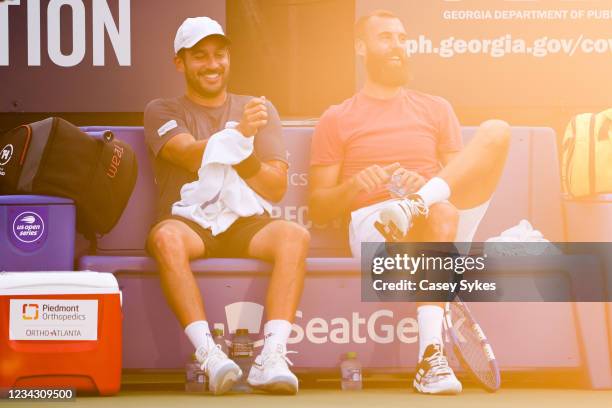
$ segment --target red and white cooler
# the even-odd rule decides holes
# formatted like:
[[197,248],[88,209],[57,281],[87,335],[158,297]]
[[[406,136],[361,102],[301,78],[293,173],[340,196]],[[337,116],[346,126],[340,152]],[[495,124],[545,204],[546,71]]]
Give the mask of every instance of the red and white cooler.
[[86,272],[0,272],[0,389],[15,388],[73,388],[78,391],[97,392],[102,395],[111,395],[119,392],[121,377],[121,361],[122,327],[121,294],[115,277],[109,273]]

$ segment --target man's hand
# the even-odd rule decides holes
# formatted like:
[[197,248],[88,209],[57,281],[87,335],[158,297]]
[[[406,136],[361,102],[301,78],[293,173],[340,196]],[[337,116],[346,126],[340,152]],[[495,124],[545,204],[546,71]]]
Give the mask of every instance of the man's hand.
[[246,103],[240,123],[238,124],[236,128],[243,136],[248,137],[254,136],[258,130],[267,124],[268,116],[265,97],[253,98]]
[[400,168],[400,164],[398,162],[385,166],[373,165],[361,171],[354,176],[353,176],[352,180],[357,189],[364,190],[369,193],[386,184],[390,181],[391,176],[396,170]]
[[426,182],[426,179],[417,172],[409,170],[403,168],[399,168],[392,173],[391,182],[394,188],[389,192],[393,198],[403,198],[409,194],[414,193],[420,189]]

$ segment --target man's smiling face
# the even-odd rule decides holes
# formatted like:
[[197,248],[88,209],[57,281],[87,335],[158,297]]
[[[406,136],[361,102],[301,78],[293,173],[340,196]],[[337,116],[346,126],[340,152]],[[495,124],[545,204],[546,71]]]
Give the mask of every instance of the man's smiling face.
[[374,16],[368,19],[364,32],[363,38],[358,39],[361,43],[362,54],[365,59],[365,65],[370,79],[376,83],[387,86],[402,86],[408,83],[410,71],[406,51],[407,34],[402,23],[398,18]]
[[178,69],[184,73],[188,87],[195,93],[204,98],[211,98],[217,96],[226,89],[229,80],[230,62],[230,56],[227,41],[221,36],[214,35],[205,38],[189,49],[184,49],[180,51],[176,61]]

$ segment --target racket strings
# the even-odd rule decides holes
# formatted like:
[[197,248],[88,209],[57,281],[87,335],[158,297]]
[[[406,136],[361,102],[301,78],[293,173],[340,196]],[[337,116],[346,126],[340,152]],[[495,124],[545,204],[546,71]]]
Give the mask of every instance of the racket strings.
[[[461,355],[464,361],[479,380],[491,387],[495,387],[497,382],[495,374],[492,369],[491,365],[483,346],[480,335],[477,330],[473,328],[474,323],[470,316],[466,315],[461,308],[451,306],[451,313],[453,325],[459,337],[459,344],[455,345],[460,349]],[[463,323],[456,327],[455,324],[462,321]]]

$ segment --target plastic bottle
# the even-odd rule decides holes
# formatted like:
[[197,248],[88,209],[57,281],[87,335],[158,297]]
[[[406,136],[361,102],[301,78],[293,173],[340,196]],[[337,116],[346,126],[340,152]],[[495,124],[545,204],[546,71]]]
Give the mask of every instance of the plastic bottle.
[[394,194],[395,195],[402,198],[406,196],[406,192],[401,184],[400,185],[401,179],[401,175],[396,174],[392,176],[391,181],[387,186],[388,190]]
[[194,353],[191,357],[190,361],[187,362],[185,369],[185,391],[190,392],[197,393],[206,392],[208,388],[208,379],[205,372],[201,367],[199,362],[198,362]]
[[251,392],[251,388],[248,384],[247,380],[252,363],[254,359],[254,345],[249,335],[248,329],[238,329],[233,338],[231,352],[231,357],[241,369],[243,373],[242,378],[236,383],[232,389],[233,391],[244,392]]
[[349,352],[346,354],[346,358],[341,364],[341,382],[342,390],[362,390],[362,367],[360,362],[357,358],[357,352]]
[[219,345],[221,349],[225,354],[229,356],[229,352],[227,344],[224,337],[224,333],[223,329],[218,328],[214,328],[212,332],[213,338],[215,344]]

